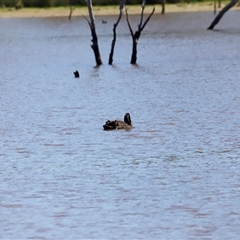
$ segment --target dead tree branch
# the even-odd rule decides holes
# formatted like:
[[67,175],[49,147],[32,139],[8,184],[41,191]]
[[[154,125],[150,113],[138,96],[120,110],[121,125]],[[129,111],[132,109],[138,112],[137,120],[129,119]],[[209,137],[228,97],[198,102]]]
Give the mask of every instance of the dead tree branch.
[[91,47],[93,50],[95,57],[95,59],[97,66],[102,65],[102,62],[100,53],[98,44],[98,40],[95,25],[95,21],[92,6],[92,0],[86,0],[88,9],[89,15],[90,20],[89,20],[85,17],[84,17],[87,21],[89,25],[91,31],[92,37],[92,43]]
[[138,29],[134,34],[131,26],[131,25],[129,21],[127,9],[126,10],[126,16],[127,22],[132,38],[132,54],[130,63],[132,64],[136,64],[137,60],[137,44],[139,39],[141,35],[141,33],[152,16],[155,10],[155,6],[153,9],[151,13],[145,21],[143,24],[143,16],[145,5],[145,1],[143,1],[141,14],[139,26],[138,24]]
[[116,29],[122,17],[123,9],[125,5],[125,0],[121,0],[120,2],[119,9],[119,14],[117,22],[113,24],[113,38],[112,42],[111,49],[109,56],[109,60],[108,64],[111,65],[112,65],[113,59],[114,50],[116,41]]
[[231,8],[237,4],[238,0],[233,0],[225,6],[218,14],[214,20],[211,24],[211,25],[206,29],[211,30],[215,27],[226,12]]

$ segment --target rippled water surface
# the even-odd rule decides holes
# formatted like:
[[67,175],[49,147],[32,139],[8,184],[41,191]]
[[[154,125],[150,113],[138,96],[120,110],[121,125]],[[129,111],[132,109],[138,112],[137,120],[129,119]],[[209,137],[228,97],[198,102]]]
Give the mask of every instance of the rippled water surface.
[[[213,18],[212,12],[199,13],[155,15],[143,31],[138,46],[138,66],[129,65],[131,54],[131,40],[124,16],[117,30],[117,39],[113,66],[107,65],[112,37],[112,26],[117,17],[104,17],[108,24],[101,24],[103,17],[96,17],[96,23],[100,49],[104,64],[99,68],[94,68],[95,62],[90,45],[90,32],[86,19],[74,16],[71,22],[67,18],[17,19],[0,19],[0,162],[0,238],[5,239],[54,239],[190,239],[238,239],[240,234],[240,162],[240,78],[239,11],[229,11],[213,31],[206,31]],[[134,128],[130,131],[102,131],[102,125],[109,119],[122,119],[126,112],[130,112]],[[133,29],[137,28],[139,16],[129,16]],[[75,79],[73,73],[77,69],[82,77]]]

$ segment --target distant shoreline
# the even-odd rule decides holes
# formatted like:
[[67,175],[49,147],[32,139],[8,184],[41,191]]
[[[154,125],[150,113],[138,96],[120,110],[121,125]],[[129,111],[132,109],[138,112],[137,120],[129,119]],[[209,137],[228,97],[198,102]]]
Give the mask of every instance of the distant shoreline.
[[[70,11],[68,7],[58,7],[56,8],[23,8],[18,10],[6,8],[0,9],[0,18],[27,18],[50,17],[68,17]],[[184,3],[178,4],[166,4],[165,9],[165,13],[184,12],[192,12],[213,11],[213,2],[207,2],[203,3],[194,3],[188,4]],[[119,15],[119,6],[93,6],[94,14],[95,16],[110,15]],[[88,16],[88,11],[86,7],[75,7],[72,14],[72,18],[79,16]],[[141,14],[141,5],[132,5],[127,7],[129,14]],[[153,6],[147,5],[145,9],[144,13],[150,13]],[[155,13],[161,13],[161,5],[155,5]],[[222,3],[222,7],[224,7],[226,3]],[[235,7],[232,9],[240,9],[239,7]],[[218,11],[221,9],[217,9]]]

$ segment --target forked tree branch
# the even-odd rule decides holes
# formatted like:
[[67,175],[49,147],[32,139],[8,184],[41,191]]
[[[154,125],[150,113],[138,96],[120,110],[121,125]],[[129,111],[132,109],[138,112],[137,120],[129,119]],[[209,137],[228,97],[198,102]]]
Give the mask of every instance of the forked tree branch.
[[137,47],[138,41],[141,35],[142,30],[143,30],[148,22],[152,16],[155,10],[155,6],[153,9],[151,13],[147,18],[143,24],[143,17],[145,6],[145,0],[143,0],[141,14],[140,18],[140,22],[138,26],[138,30],[134,33],[131,27],[131,25],[129,21],[127,9],[126,10],[126,16],[127,22],[132,38],[132,54],[130,63],[132,64],[136,64],[137,58]]
[[134,34],[130,24],[128,16],[128,12],[126,8],[125,10],[126,14],[126,18],[129,29],[132,37],[134,36]]
[[153,7],[153,9],[151,13],[145,21],[143,25],[140,29],[141,32],[143,30],[150,19],[155,11],[155,7]]

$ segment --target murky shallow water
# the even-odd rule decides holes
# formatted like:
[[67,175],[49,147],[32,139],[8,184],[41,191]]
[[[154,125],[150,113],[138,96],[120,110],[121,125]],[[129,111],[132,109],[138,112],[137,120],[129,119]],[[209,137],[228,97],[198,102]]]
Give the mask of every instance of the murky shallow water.
[[[240,120],[239,107],[240,99],[239,12],[232,11],[227,14],[214,31],[205,31],[213,17],[211,13],[168,14],[164,16],[154,16],[140,38],[138,52],[138,66],[130,66],[131,40],[124,18],[118,29],[118,37],[114,58],[114,66],[108,66],[107,62],[112,36],[113,17],[106,18],[108,24],[101,24],[102,17],[96,19],[101,54],[105,64],[99,68],[94,68],[94,59],[90,44],[90,33],[86,20],[75,17],[70,23],[67,18],[25,19],[0,19],[0,29],[2,33],[0,40],[0,105],[1,115],[0,136],[0,171],[1,175],[0,194],[0,237],[4,239],[16,238],[73,239],[88,238],[115,239],[236,239],[240,233],[240,182],[239,164],[240,154]],[[107,119],[122,118],[126,112],[130,112],[135,128],[130,131],[103,132],[102,126]],[[72,71],[80,70],[81,79],[74,79]],[[131,16],[133,27],[137,28],[138,18]]]

